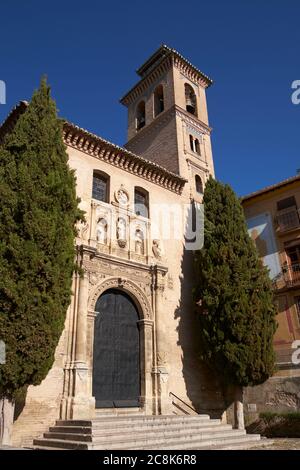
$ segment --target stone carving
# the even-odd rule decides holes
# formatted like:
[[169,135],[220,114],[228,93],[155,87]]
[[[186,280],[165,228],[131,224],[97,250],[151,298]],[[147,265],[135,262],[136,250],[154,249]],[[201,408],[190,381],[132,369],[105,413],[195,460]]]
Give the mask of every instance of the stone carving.
[[167,285],[170,290],[172,290],[174,288],[174,284],[173,277],[169,274],[168,273],[167,281]]
[[157,364],[158,366],[162,366],[166,364],[167,363],[167,359],[166,352],[165,352],[162,351],[157,353]]
[[120,189],[115,192],[115,198],[118,203],[123,206],[125,206],[128,204],[129,200],[129,196],[128,192],[124,189],[123,185],[121,185]]
[[140,255],[144,255],[144,239],[143,232],[139,229],[138,228],[135,232],[135,250],[136,254]]
[[126,241],[126,222],[124,218],[120,217],[117,222],[117,238],[118,244],[121,248],[125,248],[127,242]]
[[89,310],[95,310],[95,306],[98,299],[101,294],[105,291],[112,288],[120,288],[132,295],[134,299],[136,299],[141,319],[152,319],[152,312],[151,308],[150,303],[143,290],[132,281],[130,280],[118,277],[114,277],[112,278],[108,278],[102,282],[92,289],[89,299]]
[[98,221],[97,225],[96,234],[96,238],[98,243],[105,244],[107,243],[107,223],[105,219],[104,218],[100,218]]
[[162,256],[162,252],[160,244],[160,241],[156,239],[154,239],[153,242],[152,251],[155,257],[160,260]]

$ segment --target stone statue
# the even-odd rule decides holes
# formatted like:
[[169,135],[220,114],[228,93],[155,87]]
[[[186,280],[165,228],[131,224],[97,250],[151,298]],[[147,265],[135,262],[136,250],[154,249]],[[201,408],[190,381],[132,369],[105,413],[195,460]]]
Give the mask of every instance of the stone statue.
[[144,241],[143,232],[139,229],[137,229],[135,233],[135,250],[136,254],[143,255],[144,255]]
[[101,218],[98,222],[97,225],[96,234],[97,242],[99,243],[106,244],[107,242],[107,223],[105,219]]
[[117,238],[119,246],[123,248],[126,246],[126,223],[125,219],[121,218],[119,218],[117,222]]
[[118,192],[118,199],[120,204],[122,205],[126,205],[128,202],[128,197],[126,193],[123,189],[120,189]]
[[153,240],[152,251],[154,255],[157,259],[161,259],[162,255],[162,251],[160,245],[160,241],[156,239]]

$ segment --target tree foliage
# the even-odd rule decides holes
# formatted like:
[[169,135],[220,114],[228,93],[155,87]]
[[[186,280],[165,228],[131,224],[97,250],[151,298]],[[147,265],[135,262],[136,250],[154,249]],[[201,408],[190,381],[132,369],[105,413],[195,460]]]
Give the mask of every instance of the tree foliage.
[[0,148],[0,337],[6,344],[6,363],[0,366],[0,396],[14,397],[18,390],[31,384],[37,385],[44,379],[54,360],[54,353],[64,326],[66,311],[70,302],[72,273],[74,269],[74,246],[75,224],[82,216],[76,195],[75,177],[68,165],[68,159],[62,136],[63,122],[57,118],[56,106],[50,95],[50,90],[44,78],[39,89],[35,92],[27,109],[18,119],[13,129],[5,138]]
[[256,385],[264,382],[274,371],[273,337],[276,326],[272,287],[267,268],[260,261],[256,248],[248,233],[242,206],[230,186],[222,184],[211,178],[206,185],[203,202],[205,212],[204,235],[204,248],[195,253],[196,284],[194,295],[199,311],[202,357],[218,372],[218,376],[227,384],[241,386]]

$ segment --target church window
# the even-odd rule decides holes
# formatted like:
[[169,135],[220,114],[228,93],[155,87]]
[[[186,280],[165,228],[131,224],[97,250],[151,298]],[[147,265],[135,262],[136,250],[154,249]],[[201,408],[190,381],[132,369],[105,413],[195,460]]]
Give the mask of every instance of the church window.
[[198,116],[197,115],[196,95],[191,85],[187,84],[185,84],[185,93],[186,111],[187,111],[192,114],[196,116]]
[[200,144],[198,139],[195,139],[194,143],[195,147],[195,151],[199,156],[200,154]]
[[154,92],[154,117],[155,117],[164,111],[164,98],[163,87],[162,85],[158,85]]
[[138,105],[137,107],[136,120],[136,130],[138,130],[142,129],[145,125],[146,122],[145,117],[145,101],[141,101]]
[[196,192],[200,194],[203,194],[203,184],[200,176],[196,174],[195,179]]
[[194,139],[192,135],[189,135],[190,147],[191,150],[194,151]]
[[136,215],[143,216],[141,217],[149,218],[149,199],[148,192],[141,188],[136,187],[135,190],[134,198],[135,210]]
[[93,176],[92,198],[103,202],[109,202],[109,176],[103,173],[98,171],[94,171]]

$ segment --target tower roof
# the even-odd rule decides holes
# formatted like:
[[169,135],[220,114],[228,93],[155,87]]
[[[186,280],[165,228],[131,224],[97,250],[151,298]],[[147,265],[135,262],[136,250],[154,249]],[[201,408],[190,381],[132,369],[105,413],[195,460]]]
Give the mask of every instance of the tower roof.
[[151,83],[151,81],[157,79],[157,72],[159,69],[164,70],[174,64],[188,74],[191,79],[200,83],[203,87],[207,88],[213,83],[212,79],[207,76],[186,59],[176,50],[165,45],[161,45],[150,57],[144,64],[139,67],[136,72],[141,78],[138,83],[123,96],[120,101],[122,104],[127,105],[131,100],[136,98],[136,95]]
[[212,79],[211,79],[197,68],[189,61],[185,58],[176,50],[166,45],[161,45],[150,57],[149,59],[136,70],[136,73],[143,78],[147,75],[163,60],[167,57],[173,56],[185,63],[189,67],[195,72],[203,79],[207,82],[207,86],[209,86],[213,83]]

